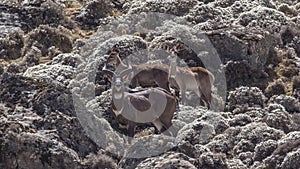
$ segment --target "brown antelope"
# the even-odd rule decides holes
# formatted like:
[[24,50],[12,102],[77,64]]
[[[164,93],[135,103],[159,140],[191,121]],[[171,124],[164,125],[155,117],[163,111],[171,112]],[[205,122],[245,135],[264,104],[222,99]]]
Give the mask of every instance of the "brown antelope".
[[[126,90],[124,83],[124,77],[133,70],[131,66],[126,69],[121,71],[120,73],[116,73],[108,69],[104,65],[103,73],[108,74],[113,77],[112,80],[112,110],[115,117],[118,123],[126,123],[129,137],[129,142],[130,142],[135,133],[135,129],[136,125],[141,124],[152,123],[156,127],[159,132],[163,132],[168,129],[172,126],[172,120],[174,113],[176,110],[176,98],[172,94],[165,90],[161,88],[147,88],[137,92],[131,93]],[[173,135],[173,133],[169,131],[168,135]]]
[[[141,64],[137,65],[131,65],[133,70],[131,74],[127,77],[127,79],[131,79],[130,82],[130,86],[133,88],[140,86],[147,87],[153,87],[157,86],[162,88],[170,92],[168,76],[169,67],[168,65],[160,64]],[[111,63],[116,67],[116,71],[114,72],[119,72],[128,68],[129,65],[127,65],[123,63],[119,55],[118,49],[114,48],[110,54],[110,55],[107,60],[106,65],[110,63],[111,65]],[[171,85],[174,86],[178,86],[175,84]]]
[[212,85],[214,81],[214,77],[213,74],[206,69],[201,67],[191,67],[189,68],[177,67],[177,54],[174,53],[178,51],[177,50],[176,47],[174,51],[172,51],[171,56],[168,57],[170,65],[169,72],[169,80],[173,85],[172,81],[176,81],[177,84],[180,89],[182,103],[185,104],[187,103],[186,96],[186,91],[189,90],[194,92],[202,99],[203,99],[209,109],[210,108],[212,96],[211,97],[212,91]]

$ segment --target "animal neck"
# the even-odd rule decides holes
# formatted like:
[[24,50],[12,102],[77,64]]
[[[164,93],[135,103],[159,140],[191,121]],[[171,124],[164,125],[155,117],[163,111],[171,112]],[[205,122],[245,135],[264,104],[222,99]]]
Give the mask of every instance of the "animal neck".
[[177,69],[176,58],[174,61],[173,58],[170,62],[170,64],[169,77],[174,78],[175,78],[177,73]]

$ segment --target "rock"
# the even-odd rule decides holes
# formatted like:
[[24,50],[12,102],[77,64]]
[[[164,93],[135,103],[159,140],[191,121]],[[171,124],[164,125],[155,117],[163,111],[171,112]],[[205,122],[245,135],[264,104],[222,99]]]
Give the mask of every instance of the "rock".
[[[283,106],[280,105],[275,105],[271,104],[267,107],[277,107],[279,106],[279,108],[269,108],[269,113],[264,117],[263,121],[265,121],[267,125],[274,128],[279,129],[285,132],[286,133],[290,132],[292,130],[293,126],[292,116],[285,110]],[[273,110],[270,110],[271,109]]]
[[113,14],[113,5],[111,1],[107,0],[94,0],[92,1],[88,1],[81,10],[79,14],[80,15],[77,15],[75,19],[80,26],[85,29],[94,29],[101,24],[101,20],[99,20]]
[[299,164],[300,156],[300,150],[299,148],[295,151],[294,151],[287,153],[287,154],[282,163],[280,166],[281,168],[292,169],[296,169],[300,167],[300,162]]
[[214,131],[215,129],[216,134],[219,134],[223,132],[228,128],[230,127],[228,123],[227,119],[226,119],[219,114],[221,113],[217,113],[208,111],[204,115],[197,119],[202,121],[208,123],[214,126]]
[[74,28],[74,25],[64,14],[62,6],[51,0],[47,0],[43,1],[37,0],[39,1],[30,1],[30,3],[24,3],[24,5],[14,5],[10,4],[4,5],[0,5],[0,11],[1,11],[5,14],[4,17],[4,24],[2,25],[15,25],[13,26],[19,27],[26,33],[34,29],[40,25],[44,25],[48,24],[57,27],[60,25],[70,28]]
[[0,74],[1,76],[4,72],[4,67],[2,63],[0,63]]
[[245,126],[245,125],[250,123],[252,122],[252,118],[249,115],[245,114],[239,114],[235,115],[232,119],[229,120],[229,125],[232,126]]
[[292,80],[293,90],[293,91],[298,90],[300,90],[300,76],[294,76]]
[[171,149],[175,147],[174,140],[174,138],[163,136],[165,135],[147,135],[149,136],[144,136],[133,140],[132,144],[129,146],[127,150],[119,164],[120,169],[121,168],[134,168],[147,158],[151,157],[158,156],[161,154],[164,154],[171,150]]
[[300,98],[300,76],[295,76],[295,78],[294,76],[292,80],[293,90],[293,95],[295,98],[299,100]]
[[251,120],[251,121],[256,122],[260,122],[265,115],[267,115],[267,111],[263,109],[262,109],[259,107],[238,107],[233,110],[233,114],[240,115],[240,114],[250,116]]
[[[236,140],[240,140],[238,142],[245,140],[250,141],[251,144],[256,145],[260,143],[261,142],[269,140],[269,139],[278,140],[282,137],[284,136],[284,132],[280,130],[279,130],[269,127],[264,123],[252,123],[242,127],[241,132],[237,135]],[[252,153],[255,147],[250,147],[246,150],[250,150]],[[236,146],[239,147],[241,146]]]
[[195,119],[199,118],[206,113],[206,110],[199,108],[197,108],[190,106],[179,105],[179,111],[176,111],[174,114],[174,119],[175,119],[179,120],[185,123],[190,123],[194,121]]
[[39,63],[39,61],[42,56],[41,49],[40,51],[37,47],[33,46],[26,54],[23,58],[22,63],[26,65],[28,67],[36,65],[40,64]]
[[[233,153],[238,155],[240,160],[244,161],[245,159],[245,162],[244,163],[248,165],[246,166],[249,166],[247,157],[246,157],[248,152],[253,152],[253,150],[255,146],[250,140],[242,139],[234,146]],[[242,159],[241,157],[242,155]]]
[[300,112],[300,104],[299,100],[298,100],[295,98],[291,96],[283,95],[276,95],[274,96],[273,96],[269,99],[268,104],[275,103],[280,104],[290,113],[295,113]]
[[51,134],[57,135],[49,131],[45,131],[45,133],[40,132],[34,133],[29,133],[25,132],[15,133],[14,132],[6,133],[4,140],[1,145],[1,150],[4,150],[3,162],[4,166],[2,167],[9,169],[18,168],[18,166],[25,166],[31,168],[58,168],[62,167],[78,169],[80,168],[80,160],[77,153],[73,150],[65,146],[55,139],[51,139]]
[[[208,37],[217,51],[222,62],[225,66],[226,77],[228,85],[227,86],[229,89],[237,87],[242,83],[247,84],[251,84],[254,80],[254,84],[265,83],[266,76],[263,68],[265,65],[268,58],[272,56],[272,52],[274,49],[276,43],[279,39],[272,35],[266,32],[253,29],[246,29],[242,27],[239,27],[233,30],[231,28],[227,28],[210,31],[206,33]],[[235,83],[240,83],[236,85],[231,85]]]
[[171,0],[165,1],[158,1],[152,0],[146,1],[136,0],[124,4],[126,11],[126,5],[129,14],[134,14],[144,12],[155,12],[164,13],[172,15],[181,16],[187,14],[192,7],[197,4],[197,1],[193,0],[182,1],[178,0],[170,1]]
[[265,97],[261,90],[259,88],[255,87],[238,87],[240,88],[236,88],[236,90],[229,92],[228,99],[228,105],[227,105],[229,110],[232,110],[237,107],[253,107],[257,106],[261,108],[265,107],[264,106]]
[[193,145],[187,141],[186,142],[182,142],[179,144],[177,146],[179,150],[179,152],[183,153],[189,156],[190,157],[195,158],[199,158],[202,154],[206,152],[210,152],[209,148],[207,148],[207,147],[200,144]]
[[[224,131],[223,133],[216,136],[206,146],[213,152],[229,154],[236,157],[241,156],[241,157],[245,155],[247,156],[247,152],[254,152],[255,146],[260,143],[269,140],[278,140],[284,136],[284,132],[267,126],[265,123],[257,123],[253,122],[242,127],[236,126],[238,127],[231,127]],[[246,159],[248,166],[252,164],[252,161],[248,161],[249,159],[248,157],[246,158],[243,157],[242,161]]]
[[72,48],[72,38],[68,34],[63,32],[63,28],[58,29],[49,27],[50,26],[48,26],[44,25],[40,26],[34,30],[28,33],[25,39],[25,44],[23,53],[25,54],[34,46],[40,50],[43,57],[49,55],[49,52],[51,52],[51,47],[55,46],[60,52],[65,53],[71,52]]
[[170,166],[177,168],[185,168],[196,169],[196,166],[194,165],[195,161],[196,160],[191,158],[181,153],[169,152],[165,154],[157,157],[155,157],[149,158],[143,161],[139,164],[138,164],[136,168],[139,169],[146,169],[157,168],[166,169],[172,167]]
[[198,119],[188,124],[178,131],[178,134],[176,138],[176,141],[179,143],[183,141],[187,141],[194,145],[195,144],[206,144],[216,135],[214,127],[212,125],[205,122],[203,122],[199,119]]
[[261,161],[272,154],[273,152],[277,147],[277,142],[273,140],[269,140],[262,142],[255,146],[255,151],[253,159],[255,161]]
[[94,154],[92,153],[87,156],[86,157],[83,162],[85,168],[98,169],[106,168],[113,169],[117,169],[117,165],[115,161],[109,156],[104,153],[104,152],[100,150],[97,154]]
[[263,89],[267,87],[268,83],[268,75],[262,70],[257,70],[250,66],[248,62],[244,60],[245,61],[230,61],[226,63],[225,68],[227,87],[230,91],[238,87],[245,86],[254,86]]
[[[287,25],[288,21],[285,15],[281,12],[277,11],[277,10],[261,6],[257,6],[249,11],[247,11],[241,14],[237,20],[237,23],[247,28],[251,28],[262,29],[270,32],[271,33],[276,33],[280,32],[283,25]],[[270,17],[265,17],[268,16]]]
[[30,77],[42,79],[66,86],[68,86],[71,80],[74,78],[76,69],[75,68],[76,64],[80,62],[80,58],[81,59],[79,55],[67,54],[61,54],[56,57],[50,62],[47,64],[40,64],[29,68],[24,72],[23,76],[28,77]]
[[297,160],[298,156],[299,146],[300,144],[299,133],[298,131],[296,132],[291,132],[279,140],[277,148],[275,149],[271,155],[264,160],[263,161],[262,165],[269,168],[269,167],[274,168],[278,166],[286,168],[297,168],[298,162],[294,162],[294,160]]
[[[86,135],[76,116],[70,91],[60,85],[55,85],[52,83],[37,79],[26,78],[21,76],[7,73],[4,73],[0,80],[0,102],[5,103],[4,114],[1,114],[1,118],[8,118],[4,122],[5,124],[1,129],[5,143],[14,142],[22,145],[10,147],[10,144],[1,144],[1,149],[8,153],[13,154],[19,152],[26,152],[26,159],[19,159],[22,164],[29,160],[31,161],[35,159],[27,159],[27,157],[39,156],[40,155],[45,157],[45,164],[56,168],[60,165],[65,165],[76,168],[79,167],[80,159],[89,153],[94,151],[98,148],[93,141],[88,137]],[[5,125],[12,126],[12,127],[17,126],[17,129],[12,128],[13,131],[19,131],[18,133],[11,135],[10,131],[5,129]],[[48,147],[53,147],[48,153],[40,148],[42,146]],[[14,161],[17,160],[15,156],[5,156]],[[25,144],[16,140],[24,139]],[[58,154],[65,154],[62,156],[58,156]],[[4,164],[9,164],[10,162],[4,162]],[[19,107],[14,107],[17,103]],[[28,146],[33,148],[28,150]],[[36,163],[40,164],[39,159]],[[35,164],[34,162],[30,162],[30,164]],[[58,153],[57,155],[50,155]]]
[[27,66],[21,62],[13,62],[15,63],[11,63],[7,68],[6,71],[13,74],[20,74],[24,72],[25,70],[26,72]]
[[[220,153],[225,153],[225,154],[232,150],[233,146],[232,144],[233,144],[232,140],[231,140],[227,137],[231,137],[233,133],[235,133],[234,136],[236,136],[236,132],[238,132],[239,128],[229,128],[224,134],[220,134],[216,136],[206,145],[209,149],[210,151]],[[229,134],[229,132],[234,132],[231,134]]]
[[[223,64],[227,64],[229,61],[234,62],[245,62],[249,65],[252,70],[261,71],[267,60],[271,56],[274,49],[276,42],[280,39],[264,31],[259,31],[251,28],[247,29],[242,27],[239,27],[233,30],[229,28],[220,29],[212,31],[207,31],[206,34],[216,49]],[[197,27],[194,29],[198,30]]]
[[239,159],[230,159],[226,161],[227,163],[228,168],[233,169],[248,169],[248,167]]
[[278,6],[278,11],[279,11],[283,12],[286,16],[297,16],[298,12],[297,11],[293,6],[289,6],[288,4],[283,4],[285,3],[281,4]]
[[23,31],[18,28],[9,26],[0,26],[0,59],[11,60],[17,59],[17,58],[21,57],[21,50],[24,44],[23,35]]
[[[228,21],[231,15],[228,10],[226,10],[223,8],[212,6],[211,3],[206,4],[202,3],[198,3],[197,5],[193,7],[190,11],[185,17],[187,20],[188,21],[196,24],[201,23],[212,21],[217,22],[215,21],[219,21],[220,23],[219,28],[225,27],[227,22],[226,23],[226,18]],[[197,25],[200,27],[201,24]],[[212,28],[217,28],[213,25],[214,27]]]
[[279,80],[276,80],[269,84],[267,88],[266,87],[264,94],[265,92],[265,96],[269,97],[269,98],[274,95],[286,94],[285,93],[285,87],[283,81],[281,79],[277,79]]
[[243,152],[239,154],[238,157],[240,160],[241,158],[241,161],[249,167],[250,166],[253,164],[253,154],[255,153],[251,152]]
[[208,168],[206,169],[213,168],[224,169],[228,168],[228,167],[225,161],[225,156],[224,154],[220,154],[209,152],[205,153],[204,153],[199,157],[199,161],[198,168]]
[[234,14],[234,18],[236,18],[241,14],[244,12],[250,11],[252,9],[258,6],[262,6],[270,8],[276,8],[275,3],[274,5],[273,1],[269,0],[264,1],[254,0],[250,2],[246,0],[235,1],[233,0],[228,0],[224,1],[220,0],[215,0],[213,3],[214,6],[216,7],[229,8],[230,11]]

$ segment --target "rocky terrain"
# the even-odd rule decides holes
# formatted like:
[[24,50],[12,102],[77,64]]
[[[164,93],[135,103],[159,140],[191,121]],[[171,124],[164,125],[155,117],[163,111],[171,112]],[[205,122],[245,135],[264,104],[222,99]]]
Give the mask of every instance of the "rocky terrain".
[[[300,169],[300,0],[293,0],[174,0],[49,0],[0,0],[0,168],[6,169],[25,168],[85,168],[89,169],[120,168],[128,169],[135,168],[144,169],[157,168],[246,169]],[[134,140],[131,145],[126,142],[126,130],[119,127],[110,112],[111,92],[110,83],[101,71],[112,48],[117,46],[122,59],[129,58],[136,64],[145,62],[151,57],[153,62],[158,61],[164,62],[164,57],[169,56],[163,46],[174,46],[179,43],[182,49],[178,54],[182,65],[207,67],[215,76],[213,108],[209,110],[202,106],[188,105],[180,105],[173,118],[173,126],[178,134],[172,138],[156,134],[154,127],[150,125],[138,127]]]

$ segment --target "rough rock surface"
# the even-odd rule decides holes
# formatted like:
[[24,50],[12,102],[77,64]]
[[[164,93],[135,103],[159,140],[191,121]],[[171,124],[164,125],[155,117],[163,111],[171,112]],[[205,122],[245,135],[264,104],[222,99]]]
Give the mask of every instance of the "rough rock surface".
[[40,26],[34,30],[28,33],[25,39],[24,53],[25,54],[34,46],[38,48],[41,52],[42,56],[50,55],[49,54],[51,46],[57,48],[60,52],[65,53],[67,53],[71,51],[72,47],[72,40],[63,32],[63,28],[58,29],[49,27],[50,26],[43,25],[41,26]]
[[1,31],[0,32],[0,59],[7,59],[5,60],[11,59],[15,59],[19,57],[21,57],[21,50],[24,44],[23,39],[23,32],[19,29],[15,27],[10,27],[0,26]]
[[[300,169],[300,82],[299,78],[300,68],[300,2],[291,0],[186,0],[168,0],[164,1],[152,0],[92,0],[0,0],[0,164],[0,168],[84,168],[88,169],[117,168],[177,168],[232,169]],[[204,66],[215,75],[214,98],[218,98],[225,109],[207,110],[205,107],[179,104],[172,120],[173,137],[160,134],[151,123],[137,126],[135,135],[130,145],[127,139],[127,129],[118,124],[111,111],[111,83],[101,70],[113,48],[118,48],[121,59],[130,58],[133,65],[146,62],[159,63],[168,63],[167,57],[171,54],[165,49],[178,46],[178,66]],[[188,98],[197,101],[191,93]]]

